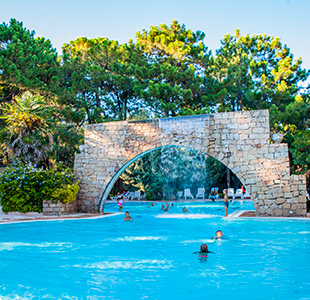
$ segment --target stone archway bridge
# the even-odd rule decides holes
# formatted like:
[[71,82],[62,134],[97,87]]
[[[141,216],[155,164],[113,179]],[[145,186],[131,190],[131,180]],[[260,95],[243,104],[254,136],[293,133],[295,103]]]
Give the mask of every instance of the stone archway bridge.
[[306,216],[306,180],[304,175],[290,175],[288,148],[287,144],[278,144],[270,143],[269,115],[268,110],[221,113],[208,115],[190,116],[138,121],[124,121],[85,125],[85,144],[80,147],[81,153],[76,155],[74,169],[77,176],[81,181],[80,190],[77,196],[77,207],[80,212],[95,212],[103,210],[104,204],[114,183],[122,172],[133,162],[143,155],[160,147],[173,146],[189,147],[205,153],[217,159],[229,168],[240,180],[246,187],[251,196],[258,216]]

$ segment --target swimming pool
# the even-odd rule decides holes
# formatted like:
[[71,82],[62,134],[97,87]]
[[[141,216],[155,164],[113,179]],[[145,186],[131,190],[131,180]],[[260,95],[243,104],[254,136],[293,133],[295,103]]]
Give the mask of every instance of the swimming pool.
[[[224,210],[221,202],[178,203],[170,214],[164,214],[159,211],[160,203],[151,208],[149,203],[126,203],[124,210],[129,210],[135,222],[129,223],[123,222],[123,215],[98,219],[55,221],[0,225],[0,299],[227,299],[310,299],[310,221],[303,220],[222,218]],[[204,241],[214,253],[203,259],[193,254]],[[235,209],[248,209],[253,205],[249,202],[238,202],[230,204],[230,213]],[[218,241],[211,239],[217,229],[222,229],[227,239]],[[117,211],[116,204],[107,204],[104,211]],[[184,205],[193,213],[185,215],[180,212]]]

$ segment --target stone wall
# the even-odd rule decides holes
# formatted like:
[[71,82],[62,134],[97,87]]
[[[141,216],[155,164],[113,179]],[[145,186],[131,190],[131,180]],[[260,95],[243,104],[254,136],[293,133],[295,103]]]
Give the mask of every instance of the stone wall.
[[288,149],[286,144],[270,144],[269,114],[267,109],[257,111],[233,112],[208,115],[169,118],[143,121],[128,121],[94,124],[85,126],[85,144],[80,148],[81,153],[75,156],[75,173],[81,181],[80,190],[77,196],[77,207],[80,212],[94,212],[103,209],[108,194],[117,176],[123,171],[126,166],[136,160],[141,154],[159,147],[174,146],[189,147],[203,152],[217,159],[230,168],[246,187],[252,198],[257,216],[306,216],[306,187],[305,176],[290,175]]
[[66,204],[59,202],[55,203],[49,200],[44,200],[43,203],[43,213],[44,215],[59,216],[64,215],[73,214],[77,213],[77,201],[74,201],[70,203]]

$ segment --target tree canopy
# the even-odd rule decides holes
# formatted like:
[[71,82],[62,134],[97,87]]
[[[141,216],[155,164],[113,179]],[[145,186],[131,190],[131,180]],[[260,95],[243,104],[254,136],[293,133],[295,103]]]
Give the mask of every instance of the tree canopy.
[[[103,37],[90,39],[82,37],[64,44],[62,52],[59,56],[49,40],[41,37],[35,37],[35,32],[24,27],[22,22],[12,19],[9,23],[0,25],[0,98],[2,119],[0,125],[2,147],[1,152],[6,154],[9,148],[17,155],[16,135],[25,135],[25,123],[21,121],[15,112],[21,108],[21,99],[25,96],[24,92],[31,92],[33,100],[38,99],[44,104],[45,115],[38,128],[35,121],[31,122],[29,132],[33,133],[39,130],[41,134],[49,132],[51,139],[48,143],[48,151],[44,151],[47,162],[62,162],[69,166],[73,165],[74,154],[78,151],[79,144],[83,143],[83,124],[120,120],[153,118],[238,110],[269,109],[271,130],[283,132],[291,154],[293,172],[308,172],[310,168],[307,158],[310,154],[306,143],[309,133],[309,94],[310,88],[307,84],[309,70],[303,69],[301,57],[296,59],[288,46],[282,43],[280,38],[269,35],[243,35],[237,30],[234,35],[228,34],[223,37],[220,48],[212,54],[204,41],[205,35],[202,31],[193,31],[175,20],[169,25],[163,24],[138,31],[135,39],[123,44]],[[19,147],[26,146],[24,137],[22,146],[19,142]]]
[[13,100],[15,96],[26,91],[37,92],[47,97],[54,95],[58,87],[58,74],[60,65],[58,60],[58,56],[56,50],[52,48],[52,43],[44,38],[34,38],[34,31],[30,31],[23,27],[23,23],[12,18],[9,24],[4,23],[0,25],[0,95],[2,102],[7,102]]

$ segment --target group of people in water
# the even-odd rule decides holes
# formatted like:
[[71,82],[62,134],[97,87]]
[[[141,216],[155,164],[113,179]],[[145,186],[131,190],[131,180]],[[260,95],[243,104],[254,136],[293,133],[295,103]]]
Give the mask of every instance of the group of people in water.
[[[117,204],[119,207],[119,212],[122,212],[123,208],[123,206],[125,203],[125,198],[129,193],[128,191],[124,190],[123,189],[122,193],[118,192],[117,197]],[[228,208],[229,204],[228,199],[227,189],[225,189],[223,190],[224,196],[224,200],[225,217],[229,216],[228,215]],[[161,208],[162,211],[166,213],[170,212],[169,211],[169,205],[167,202],[166,205],[162,205]],[[183,207],[182,212],[185,213],[190,212],[186,207]],[[173,203],[171,203],[170,208],[172,208],[173,207]],[[154,203],[152,203],[152,208],[154,205]]]
[[[201,258],[206,258],[208,257],[208,253],[215,253],[211,251],[209,251],[207,244],[203,243],[200,247],[200,251],[197,251],[192,254],[199,254],[197,255]],[[219,240],[223,238],[223,232],[221,230],[217,230],[219,231],[216,231],[216,236],[214,237],[211,238]]]
[[[117,205],[119,206],[119,212],[122,212],[123,206],[125,203],[125,197],[127,192],[121,193],[123,194],[118,193],[117,201]],[[223,190],[224,196],[224,201],[225,217],[229,216],[228,215],[228,206],[229,206],[227,190],[225,189]],[[170,207],[168,203],[164,204],[161,205],[161,211],[165,213],[169,213],[169,209],[174,208],[174,204],[172,203],[171,202]],[[125,218],[122,220],[127,221],[131,221],[132,223],[132,217],[129,216],[129,212],[127,210],[125,213]],[[190,211],[185,207],[182,208],[182,213],[190,213]],[[156,205],[153,203],[151,203],[151,207],[153,207]]]
[[[162,205],[161,206],[161,211],[163,211],[165,213],[169,213],[169,208],[172,208],[174,208],[174,204],[172,203],[171,202],[170,207],[169,206],[169,205],[167,202],[165,206],[164,204]],[[190,212],[186,207],[183,207],[182,212],[185,213]],[[154,207],[154,203],[153,204],[152,202],[151,207]]]
[[[209,251],[207,244],[203,243],[200,247],[200,251],[197,251],[192,254],[198,254],[199,258],[207,258],[209,253],[215,253],[211,251]],[[219,240],[223,238],[223,234],[222,230],[218,230],[217,232],[216,230],[216,235],[213,237],[211,238],[214,239]],[[133,220],[130,216],[128,211],[126,211],[125,214],[123,221],[126,221],[133,222]],[[164,208],[165,210],[167,209],[169,210],[169,206],[167,203],[166,206],[162,205],[162,209]],[[173,203],[172,202],[170,206],[173,207]],[[153,202],[151,206],[155,206]],[[184,207],[183,210],[187,208],[185,207]],[[167,206],[167,204],[168,205],[168,209]],[[188,209],[187,212],[189,212]],[[167,212],[169,212],[168,211],[164,211]]]
[[[206,260],[208,256],[209,253],[214,253],[211,251],[209,251],[207,244],[203,243],[200,247],[200,251],[197,251],[192,254],[198,254],[199,259]],[[224,200],[225,216],[228,216],[228,212],[227,212],[229,204],[228,203],[228,198],[227,191],[225,188],[223,192],[224,194]],[[174,208],[174,204],[172,203],[169,205],[167,202],[164,206],[164,204],[161,205],[161,210],[165,213],[169,213],[169,209]],[[118,201],[119,211],[121,212],[123,208],[123,203],[124,205],[125,201],[123,194],[122,196]],[[219,240],[223,238],[223,233],[221,230],[217,230],[219,231],[216,231],[216,235],[211,239],[215,239]],[[133,218],[130,216],[128,211],[125,212],[125,216],[122,221],[133,222]],[[191,212],[185,207],[183,207],[182,210],[183,213],[186,213]],[[155,203],[151,203],[151,207],[155,207]]]

